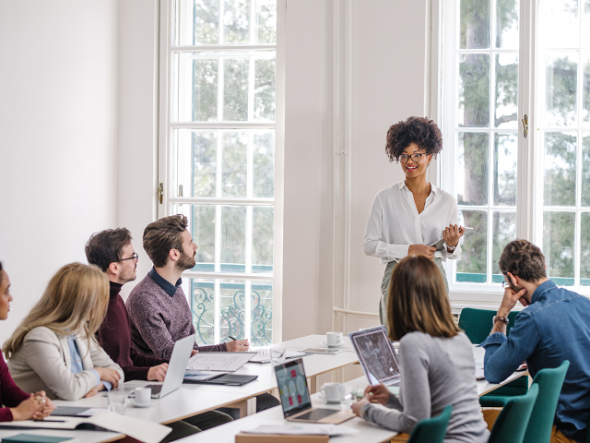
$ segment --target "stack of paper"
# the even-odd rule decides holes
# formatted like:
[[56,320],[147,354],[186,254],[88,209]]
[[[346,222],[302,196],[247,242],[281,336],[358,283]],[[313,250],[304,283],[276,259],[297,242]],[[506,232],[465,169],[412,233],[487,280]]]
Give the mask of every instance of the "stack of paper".
[[360,431],[356,429],[344,426],[331,424],[315,424],[293,423],[288,423],[284,425],[261,425],[254,429],[241,431],[244,433],[261,434],[301,435],[327,435],[331,436],[342,435],[353,435],[359,433]]
[[249,362],[256,363],[270,363],[274,359],[282,358],[283,359],[289,359],[303,357],[306,353],[295,350],[291,350],[274,348],[261,348],[256,350],[257,354]]

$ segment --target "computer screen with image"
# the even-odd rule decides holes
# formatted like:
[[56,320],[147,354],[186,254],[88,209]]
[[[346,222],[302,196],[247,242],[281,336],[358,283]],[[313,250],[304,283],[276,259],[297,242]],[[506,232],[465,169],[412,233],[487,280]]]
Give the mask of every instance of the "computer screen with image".
[[399,367],[396,355],[392,344],[387,335],[385,327],[380,326],[349,334],[351,341],[358,355],[360,362],[369,381],[372,385],[376,385],[380,383],[388,384],[399,380]]
[[311,402],[302,359],[296,360],[275,366],[275,370],[277,379],[277,383],[284,413],[286,417],[307,408],[311,407]]

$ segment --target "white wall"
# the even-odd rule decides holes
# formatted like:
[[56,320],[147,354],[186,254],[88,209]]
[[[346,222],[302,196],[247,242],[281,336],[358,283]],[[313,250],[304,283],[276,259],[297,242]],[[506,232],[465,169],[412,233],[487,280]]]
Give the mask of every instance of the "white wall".
[[117,226],[128,228],[132,233],[135,250],[140,256],[138,266],[137,280],[124,286],[122,294],[125,299],[131,290],[145,275],[151,267],[151,263],[142,246],[143,231],[147,225],[156,219],[156,184],[157,163],[156,159],[157,141],[157,90],[158,6],[158,0],[119,0],[119,28],[118,80],[119,84],[118,109],[119,113],[118,154]]
[[83,246],[92,232],[115,226],[116,197],[117,77],[117,0],[0,0],[0,258],[12,282],[13,300],[9,317],[0,327],[0,344],[6,339],[43,292],[49,279],[61,266],[74,261],[86,262]]

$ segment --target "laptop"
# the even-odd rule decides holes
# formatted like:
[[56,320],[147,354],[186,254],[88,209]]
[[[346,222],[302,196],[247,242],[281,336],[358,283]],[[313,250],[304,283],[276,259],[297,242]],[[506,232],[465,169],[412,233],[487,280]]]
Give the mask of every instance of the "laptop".
[[399,385],[400,377],[399,365],[397,355],[394,350],[393,344],[389,339],[387,332],[384,326],[380,326],[348,334],[359,358],[360,363],[370,384],[374,386],[382,383],[387,386]]
[[163,383],[157,385],[151,384],[145,387],[151,388],[151,399],[159,399],[178,389],[182,384],[187,366],[189,361],[195,340],[195,333],[189,336],[177,341],[174,346],[165,378]]
[[313,408],[312,405],[303,364],[303,359],[299,358],[282,364],[277,364],[274,368],[284,416],[285,420],[296,422],[338,424],[353,418],[354,414],[351,410],[347,411],[324,408]]

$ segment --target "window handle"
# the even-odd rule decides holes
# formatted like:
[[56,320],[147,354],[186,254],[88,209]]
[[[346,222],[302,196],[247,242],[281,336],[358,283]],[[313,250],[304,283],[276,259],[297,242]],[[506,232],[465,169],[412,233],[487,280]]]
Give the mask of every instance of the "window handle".
[[158,199],[160,204],[164,203],[163,202],[163,198],[164,192],[163,187],[163,183],[160,183],[158,189]]
[[525,114],[523,119],[521,120],[523,124],[523,133],[525,140],[528,136],[528,116],[529,115]]

